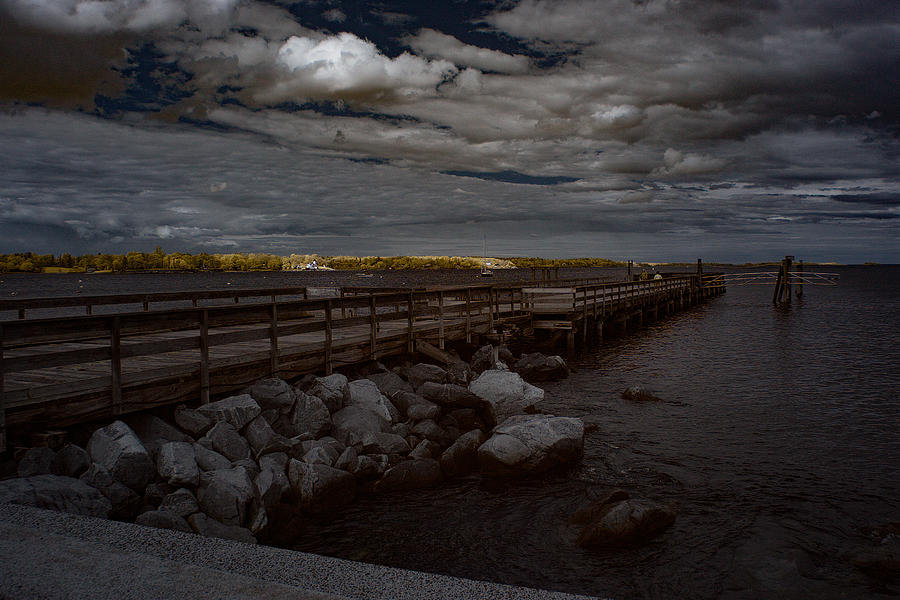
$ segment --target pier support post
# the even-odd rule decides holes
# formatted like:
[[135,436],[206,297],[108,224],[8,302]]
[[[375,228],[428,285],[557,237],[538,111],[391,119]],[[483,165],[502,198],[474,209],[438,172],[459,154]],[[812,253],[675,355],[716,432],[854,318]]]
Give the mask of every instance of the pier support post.
[[332,322],[332,305],[330,300],[325,300],[325,330],[324,367],[326,376],[331,375],[333,371],[332,356],[332,343],[333,339]]
[[111,391],[113,407],[113,415],[119,415],[122,411],[122,400],[121,377],[122,372],[121,353],[120,317],[115,316],[111,318],[110,327],[111,371]]
[[370,294],[369,299],[370,332],[370,356],[372,360],[377,360],[377,324],[376,299],[374,294]]
[[797,267],[798,277],[796,295],[797,299],[802,298],[803,294],[803,260],[799,260]]

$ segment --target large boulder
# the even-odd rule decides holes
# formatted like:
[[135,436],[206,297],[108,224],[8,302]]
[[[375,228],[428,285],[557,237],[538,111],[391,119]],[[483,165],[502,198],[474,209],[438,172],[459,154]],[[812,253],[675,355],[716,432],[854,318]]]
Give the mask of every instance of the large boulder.
[[373,381],[376,385],[381,393],[389,399],[393,401],[393,396],[399,392],[414,392],[413,387],[401,377],[394,372],[386,371],[388,372],[377,373],[368,375],[367,378]]
[[440,384],[432,382],[425,382],[420,389],[420,393],[425,399],[438,404],[448,409],[463,408],[474,408],[481,405],[482,400],[479,396],[468,389],[459,385],[453,384]]
[[855,551],[850,556],[851,563],[857,568],[872,577],[885,581],[891,581],[900,580],[900,538],[896,535],[890,535],[881,541],[879,545]]
[[195,456],[193,444],[185,442],[168,442],[160,448],[157,458],[157,469],[160,476],[170,484],[177,486],[187,485],[193,487],[199,485],[200,471]]
[[148,483],[154,479],[156,472],[154,463],[149,453],[132,429],[122,421],[116,421],[95,431],[89,441],[87,450],[93,462],[105,468],[114,478],[135,491],[142,492]]
[[268,422],[262,416],[258,416],[253,420],[248,423],[244,430],[244,437],[248,442],[253,452],[258,455],[264,450],[269,448],[273,438],[277,435]]
[[387,421],[392,422],[397,422],[400,418],[400,414],[396,407],[380,392],[375,382],[368,379],[360,379],[348,383],[347,388],[347,397],[345,402],[345,406],[359,406],[374,412]]
[[426,363],[420,363],[405,369],[404,374],[414,390],[418,390],[425,382],[444,383],[448,380],[447,372],[439,366]]
[[165,443],[174,441],[187,442],[194,442],[193,438],[157,416],[147,413],[138,412],[126,416],[125,421],[138,437],[153,459],[156,458],[159,448]]
[[53,470],[52,468],[57,454],[51,449],[47,447],[35,447],[27,450],[22,456],[17,467],[17,476],[21,478],[25,478],[37,475],[42,475],[51,474]]
[[108,470],[95,462],[78,478],[83,482],[98,490],[111,503],[111,517],[125,517],[132,516],[139,508],[141,497],[133,490],[115,479]]
[[15,478],[0,481],[0,504],[17,504],[96,517],[107,518],[112,509],[111,502],[95,488],[78,479],[54,475],[39,475],[25,478]]
[[563,358],[557,355],[547,356],[538,352],[525,354],[513,365],[513,370],[521,375],[526,381],[531,382],[553,381],[566,378],[570,374],[570,370]]
[[248,443],[237,431],[233,425],[225,421],[220,421],[216,423],[198,443],[221,454],[231,461],[241,460],[250,457],[250,448]]
[[550,415],[522,415],[511,417],[495,428],[487,441],[479,447],[477,452],[480,466],[485,473],[508,476],[540,473],[560,465],[576,460],[583,453],[584,426],[581,419],[570,417],[557,417]]
[[242,394],[200,406],[198,411],[213,421],[229,423],[235,430],[240,430],[254,419],[260,415],[262,409],[255,399],[248,394]]
[[584,525],[578,537],[578,544],[588,547],[617,547],[638,545],[656,536],[674,521],[676,514],[672,508],[641,499],[631,499],[627,492],[616,490],[604,499],[592,503],[579,510],[572,518],[572,523]]
[[417,437],[430,440],[445,448],[451,444],[454,440],[451,434],[432,420],[426,419],[415,424],[410,432]]
[[478,463],[478,449],[487,439],[487,435],[479,429],[475,429],[468,432],[459,437],[456,441],[441,454],[440,459],[441,469],[446,477],[455,477],[467,474],[476,468]]
[[239,526],[232,526],[221,523],[201,512],[197,512],[186,519],[195,533],[208,537],[213,537],[254,544],[256,543],[256,539],[250,530]]
[[294,409],[290,416],[291,432],[291,437],[309,432],[314,438],[318,438],[329,433],[331,429],[332,423],[330,411],[322,399],[314,395],[298,392]]
[[362,442],[366,434],[389,431],[390,423],[378,414],[360,406],[349,406],[340,410],[332,415],[332,435],[346,445],[351,446]]
[[269,378],[258,381],[249,387],[246,391],[259,405],[263,410],[270,409],[275,409],[284,414],[290,413],[296,399],[296,392],[289,384],[282,380],[277,378]]
[[383,432],[369,433],[362,439],[363,452],[367,454],[408,454],[410,451],[409,445],[403,437],[391,433]]
[[440,463],[433,459],[420,459],[418,460],[406,460],[388,469],[379,481],[377,481],[374,488],[376,492],[381,493],[435,487],[442,480]]
[[57,452],[52,465],[52,473],[54,474],[77,478],[90,467],[90,457],[86,450],[74,444],[68,444]]
[[636,386],[631,386],[621,393],[621,398],[628,400],[642,402],[660,402],[664,401],[652,392],[641,386],[635,385]]
[[231,467],[231,461],[227,458],[214,450],[207,448],[197,442],[192,445],[195,455],[195,459],[201,471],[212,471],[222,469],[226,469]]
[[288,475],[290,482],[298,497],[301,508],[313,514],[321,514],[336,511],[348,506],[354,501],[356,494],[356,480],[350,473],[324,465],[306,463],[293,459],[288,464]]
[[487,406],[487,417],[493,420],[493,424],[501,423],[510,416],[521,415],[543,399],[544,391],[527,383],[516,373],[510,371],[492,370],[486,370],[474,381],[470,385],[470,391],[484,400]]
[[198,503],[204,513],[226,525],[243,525],[248,513],[249,504],[255,495],[254,485],[246,469],[242,467],[206,472],[202,474],[198,494]]
[[347,388],[348,382],[347,377],[341,374],[333,374],[326,377],[317,377],[316,381],[308,391],[309,394],[319,397],[328,408],[330,413],[335,413],[343,407],[347,393]]
[[135,521],[138,525],[181,531],[188,533],[193,533],[192,528],[184,518],[172,512],[164,510],[154,510],[145,512],[139,515]]
[[184,405],[179,405],[174,412],[174,418],[175,422],[182,430],[195,437],[202,437],[213,425],[215,421],[196,409],[190,408]]
[[185,488],[180,488],[163,497],[159,506],[159,510],[168,511],[182,518],[186,518],[192,514],[200,511],[200,507],[194,494],[189,490]]

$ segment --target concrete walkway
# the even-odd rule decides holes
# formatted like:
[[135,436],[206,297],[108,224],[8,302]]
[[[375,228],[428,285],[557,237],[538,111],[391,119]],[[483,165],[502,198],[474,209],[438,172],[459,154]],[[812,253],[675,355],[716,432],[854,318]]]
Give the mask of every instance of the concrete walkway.
[[362,600],[514,600],[587,600],[587,597],[496,584],[366,564],[298,552],[236,542],[15,505],[0,505],[0,597],[6,600],[157,599]]

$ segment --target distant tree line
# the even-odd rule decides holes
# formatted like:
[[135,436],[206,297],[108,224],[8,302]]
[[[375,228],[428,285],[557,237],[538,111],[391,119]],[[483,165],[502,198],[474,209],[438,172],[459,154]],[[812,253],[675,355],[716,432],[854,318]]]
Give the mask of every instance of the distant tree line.
[[0,254],[0,272],[74,272],[105,271],[120,272],[157,270],[188,271],[274,271],[303,269],[314,265],[338,270],[417,269],[479,269],[487,259],[495,268],[562,267],[595,267],[618,266],[622,264],[603,258],[549,259],[528,257],[498,258],[431,256],[358,257],[348,256],[322,256],[314,254],[293,254],[286,256],[262,253],[192,254],[178,252],[166,253],[158,246],[153,253],[131,252],[124,254],[88,254],[77,256],[66,253],[56,256],[52,254],[37,254],[30,252],[7,254]]

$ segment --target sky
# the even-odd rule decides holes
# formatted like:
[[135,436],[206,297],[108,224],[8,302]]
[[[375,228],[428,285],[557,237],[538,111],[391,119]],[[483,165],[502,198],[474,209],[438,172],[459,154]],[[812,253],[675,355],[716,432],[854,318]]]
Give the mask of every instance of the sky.
[[761,261],[790,254],[808,261],[900,263],[900,2],[889,0],[450,0],[439,2],[405,0],[0,0],[0,252],[79,253],[141,251],[316,253],[327,255],[481,255],[503,256],[600,257],[646,261]]

